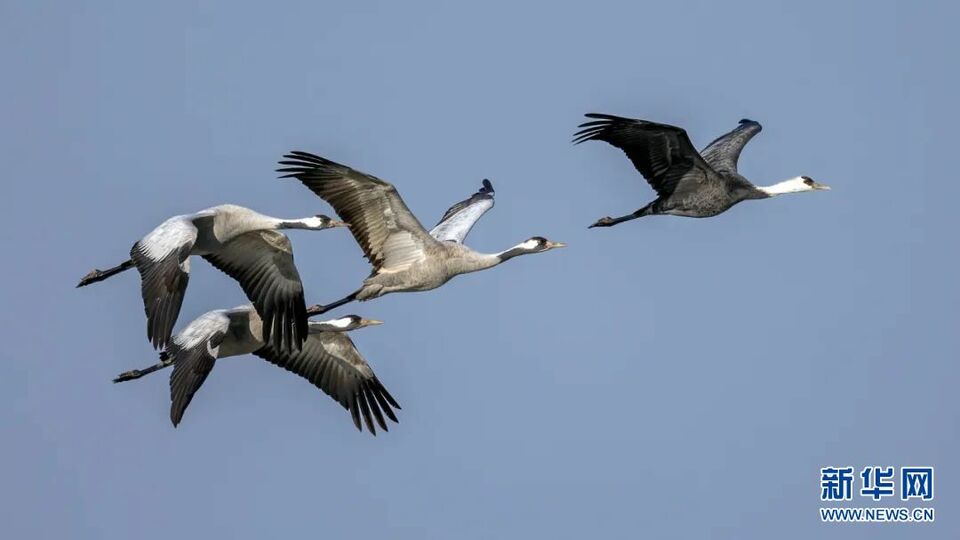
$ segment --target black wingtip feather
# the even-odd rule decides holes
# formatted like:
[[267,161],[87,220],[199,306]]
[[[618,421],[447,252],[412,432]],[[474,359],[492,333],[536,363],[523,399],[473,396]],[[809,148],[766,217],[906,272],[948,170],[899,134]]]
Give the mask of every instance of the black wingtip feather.
[[626,118],[608,114],[600,113],[587,113],[583,116],[590,118],[612,121],[621,120],[630,120]]
[[302,151],[291,151],[283,155],[283,159],[277,162],[280,166],[285,166],[274,170],[279,173],[284,173],[278,178],[298,178],[303,175],[306,175],[321,168],[344,168],[345,166],[314,154]]
[[363,391],[365,399],[369,406],[373,415],[377,422],[384,431],[389,431],[383,417],[381,409],[374,395],[374,390],[368,385],[364,385]]
[[[607,123],[603,123],[599,125],[590,126],[575,133],[572,142],[576,145],[588,140],[600,140],[600,136],[604,133],[605,129],[611,124]],[[583,128],[583,125],[579,126]]]
[[362,392],[358,392],[357,403],[359,403],[362,415],[368,429],[372,434],[376,435],[376,429],[373,423],[369,406],[367,402],[365,393],[361,391]]
[[375,375],[373,381],[377,386],[380,392],[395,409],[402,410],[402,408],[387,390]]
[[392,410],[385,396],[386,391],[378,380],[374,379],[371,383],[371,393],[379,405],[381,410],[395,423],[400,423]]
[[581,129],[574,134],[572,144],[576,145],[588,140],[606,140],[601,138],[608,128],[616,125],[621,122],[635,122],[635,120],[611,115],[596,113],[587,113],[585,117],[597,119],[592,121],[582,123],[577,127]]

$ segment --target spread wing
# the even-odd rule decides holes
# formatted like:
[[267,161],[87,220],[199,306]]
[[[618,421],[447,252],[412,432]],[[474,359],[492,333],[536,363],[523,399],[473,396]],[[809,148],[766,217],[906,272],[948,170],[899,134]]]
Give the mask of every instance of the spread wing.
[[170,388],[171,402],[170,417],[174,427],[179,424],[187,407],[212,370],[219,351],[219,347],[229,329],[230,322],[228,317],[221,312],[210,312],[193,321],[184,331],[177,335],[162,354],[161,358],[173,358],[173,372],[170,378]]
[[292,177],[298,179],[309,189],[330,204],[341,218],[350,225],[350,230],[376,272],[402,270],[424,257],[425,246],[435,242],[408,208],[393,185],[377,178],[310,153],[295,151],[286,155],[279,163],[285,167],[277,170],[283,174],[281,178]]
[[357,429],[362,431],[361,414],[368,430],[375,435],[376,429],[373,423],[374,417],[384,432],[388,430],[384,415],[394,422],[399,421],[391,408],[401,408],[379,381],[371,368],[359,353],[349,336],[342,332],[312,331],[300,351],[294,353],[281,352],[268,345],[258,350],[254,354],[309,381],[335,400],[350,412]]
[[746,144],[763,129],[758,122],[747,119],[741,119],[737,128],[719,137],[704,148],[701,154],[706,162],[715,170],[722,173],[737,173],[737,166],[739,157]]
[[189,256],[197,237],[197,229],[189,219],[177,217],[169,219],[152,231],[132,247],[130,255],[141,277],[141,290],[147,322],[147,332],[148,338],[155,348],[163,348],[169,344],[172,331],[181,307],[189,279]]
[[450,241],[462,243],[478,220],[494,206],[494,189],[489,179],[484,179],[481,188],[468,199],[458,202],[448,209],[436,226],[430,231],[430,235],[439,241]]
[[602,114],[591,114],[586,117],[597,119],[580,125],[582,129],[575,134],[574,143],[578,144],[588,140],[604,141],[622,150],[659,196],[665,198],[678,191],[697,189],[705,183],[719,180],[714,172],[693,146],[685,130],[669,125]]
[[203,256],[214,266],[238,281],[263,321],[263,340],[282,350],[297,350],[306,338],[308,330],[303,286],[295,264],[290,241],[284,234],[269,229],[243,234],[226,243],[219,251]]

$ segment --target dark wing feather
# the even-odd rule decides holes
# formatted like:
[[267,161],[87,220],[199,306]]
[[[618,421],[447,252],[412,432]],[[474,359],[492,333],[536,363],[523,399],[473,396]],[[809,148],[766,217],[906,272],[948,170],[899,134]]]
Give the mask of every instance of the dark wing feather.
[[204,256],[212,265],[237,280],[252,303],[263,322],[263,340],[282,350],[292,351],[298,349],[307,336],[307,317],[302,282],[296,267],[289,239],[281,232],[260,230],[243,234],[226,243],[219,251]]
[[423,247],[426,243],[435,242],[408,208],[393,185],[380,179],[310,153],[294,151],[285,156],[279,163],[285,166],[276,171],[284,174],[280,178],[293,177],[301,181],[305,186],[330,204],[342,220],[350,224],[352,233],[376,271],[383,268],[402,269],[423,256]]
[[201,341],[191,348],[183,348],[174,342],[167,350],[167,355],[174,357],[174,365],[170,380],[170,389],[171,401],[170,418],[175,427],[179,424],[187,407],[197,391],[202,385],[214,366],[219,345],[224,340],[225,332],[217,331],[207,339]]
[[747,143],[763,129],[758,122],[747,119],[741,119],[737,128],[719,137],[705,147],[701,154],[705,161],[715,170],[722,173],[736,174],[739,156]]
[[604,141],[622,150],[661,198],[667,198],[676,191],[685,189],[684,183],[698,184],[714,176],[710,167],[693,146],[685,130],[669,125],[602,114],[591,113],[585,116],[597,119],[580,125],[581,130],[574,135],[574,144],[590,140]]
[[494,190],[492,184],[488,179],[483,179],[481,188],[469,198],[456,203],[448,209],[435,227],[430,231],[430,235],[439,241],[451,241],[462,243],[478,220],[494,206]]
[[297,353],[283,353],[270,346],[264,346],[253,354],[304,378],[319,388],[349,411],[358,430],[362,430],[361,416],[371,434],[376,435],[373,419],[385,431],[389,430],[383,416],[395,422],[399,422],[393,410],[401,408],[379,381],[373,371],[357,350],[349,336],[341,332],[312,332]]
[[189,257],[198,232],[191,222],[169,220],[132,246],[130,255],[141,277],[141,290],[145,313],[147,318],[147,337],[156,349],[161,349],[169,344],[172,331],[180,311],[189,279]]

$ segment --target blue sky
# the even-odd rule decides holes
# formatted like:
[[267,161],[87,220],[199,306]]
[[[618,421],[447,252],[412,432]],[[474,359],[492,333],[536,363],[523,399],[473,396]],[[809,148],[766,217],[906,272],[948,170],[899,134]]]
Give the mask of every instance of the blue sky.
[[[956,5],[945,2],[736,2],[428,3],[163,3],[0,2],[2,216],[4,327],[0,531],[5,538],[145,538],[193,537],[584,538],[945,538],[958,536],[958,350],[956,122]],[[72,287],[87,270],[121,262],[133,242],[166,217],[229,201],[275,215],[301,217],[330,209],[296,182],[275,180],[275,161],[291,148],[313,151],[392,181],[425,224],[490,178],[497,188],[497,205],[470,235],[470,246],[496,252],[536,234],[571,244],[567,250],[521,258],[426,293],[394,295],[339,311],[386,320],[385,325],[356,332],[355,342],[403,408],[399,426],[375,438],[356,432],[346,413],[312,386],[252,356],[220,361],[177,429],[169,425],[166,374],[114,387],[109,380],[120,371],[152,363],[135,275],[129,273],[85,290]],[[593,110],[683,125],[700,147],[749,116],[765,126],[743,154],[740,171],[762,185],[805,173],[835,190],[743,204],[709,221],[655,216],[600,231],[585,228],[600,216],[632,212],[654,196],[619,152],[603,144],[568,144],[582,114]],[[933,465],[936,469],[935,525],[835,526],[818,522],[820,466]],[[355,289],[369,270],[349,234],[291,232],[309,302],[327,302]],[[246,301],[238,285],[198,261],[179,322]]]

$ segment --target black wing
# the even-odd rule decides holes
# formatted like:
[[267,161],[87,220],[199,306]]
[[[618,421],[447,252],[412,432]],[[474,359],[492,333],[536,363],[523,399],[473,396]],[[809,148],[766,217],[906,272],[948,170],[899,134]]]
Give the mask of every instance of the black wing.
[[598,120],[580,124],[582,129],[575,134],[574,144],[589,140],[604,141],[622,150],[661,198],[667,198],[676,191],[687,187],[694,188],[715,176],[714,172],[693,146],[685,130],[669,125],[602,114],[591,113],[584,116]]
[[159,226],[132,247],[130,255],[141,277],[141,289],[145,313],[147,318],[147,330],[148,338],[156,349],[163,348],[169,344],[172,331],[180,311],[189,279],[189,256],[197,236],[197,229],[190,221],[178,219],[171,219]]
[[302,282],[294,262],[291,244],[285,235],[276,231],[255,231],[238,236],[227,243],[218,251],[204,256],[212,265],[237,280],[263,321],[263,340],[282,350],[292,351],[298,349],[307,336],[307,317]]
[[170,418],[175,427],[179,424],[187,407],[197,391],[202,385],[214,366],[219,346],[226,334],[222,331],[217,331],[208,338],[200,341],[189,348],[185,348],[175,342],[167,348],[166,354],[174,357],[173,370],[170,379],[170,389],[171,401]]
[[376,435],[373,417],[384,431],[388,430],[384,415],[394,422],[398,422],[392,408],[400,409],[399,405],[379,381],[373,371],[357,350],[349,336],[341,332],[312,332],[299,351],[293,354],[280,352],[268,345],[254,352],[258,356],[308,380],[338,402],[349,411],[358,430],[362,430],[360,419],[361,413],[370,433]]

